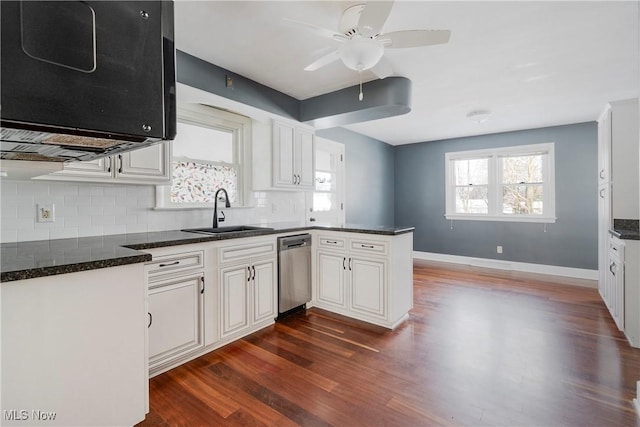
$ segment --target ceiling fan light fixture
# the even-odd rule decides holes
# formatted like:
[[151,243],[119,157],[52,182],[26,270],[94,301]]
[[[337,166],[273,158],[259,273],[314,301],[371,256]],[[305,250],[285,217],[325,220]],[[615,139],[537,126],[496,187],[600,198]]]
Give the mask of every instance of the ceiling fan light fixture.
[[339,49],[340,56],[345,66],[353,70],[360,71],[369,69],[376,65],[383,55],[384,51],[383,45],[375,40],[368,38],[358,37],[350,40],[341,45]]

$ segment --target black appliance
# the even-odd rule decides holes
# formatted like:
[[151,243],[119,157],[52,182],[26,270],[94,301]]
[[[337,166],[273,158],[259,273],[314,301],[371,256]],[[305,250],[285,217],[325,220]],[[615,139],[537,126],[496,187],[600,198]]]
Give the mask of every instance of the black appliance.
[[172,1],[4,1],[0,2],[1,51],[0,68],[0,159],[17,160],[66,161],[89,160],[139,148],[164,140],[174,139],[176,132],[174,9]]

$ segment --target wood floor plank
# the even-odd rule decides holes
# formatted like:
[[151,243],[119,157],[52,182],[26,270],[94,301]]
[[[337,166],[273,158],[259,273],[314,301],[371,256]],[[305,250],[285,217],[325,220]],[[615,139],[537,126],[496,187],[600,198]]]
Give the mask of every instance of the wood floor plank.
[[583,283],[545,276],[526,275],[421,262],[414,265],[414,307],[408,320],[392,331],[314,308],[291,316],[269,327],[150,380],[150,413],[142,426],[401,426],[640,426],[632,401],[640,374],[640,350],[632,348],[615,325],[596,290]]

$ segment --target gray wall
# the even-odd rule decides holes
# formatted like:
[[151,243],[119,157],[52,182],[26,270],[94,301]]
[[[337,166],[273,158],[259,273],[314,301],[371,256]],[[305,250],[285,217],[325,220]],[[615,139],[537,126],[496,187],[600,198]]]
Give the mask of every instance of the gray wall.
[[[415,226],[414,250],[427,252],[588,269],[597,270],[597,123],[591,122],[578,124],[413,144],[395,147],[395,223]],[[445,152],[540,143],[555,141],[556,210],[557,221],[544,227],[539,223],[520,223],[477,221],[453,221],[453,230],[450,221],[445,220]],[[504,246],[503,254],[496,254],[496,245]]]
[[394,225],[394,154],[393,147],[381,141],[341,128],[333,128],[315,131],[317,136],[345,144],[346,192],[345,196],[346,222],[350,224],[377,225]]

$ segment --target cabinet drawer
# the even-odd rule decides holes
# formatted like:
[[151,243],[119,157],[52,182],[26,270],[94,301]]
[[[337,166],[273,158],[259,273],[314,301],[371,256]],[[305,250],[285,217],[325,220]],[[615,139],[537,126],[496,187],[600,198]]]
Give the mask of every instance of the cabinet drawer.
[[322,248],[326,248],[345,249],[345,238],[339,238],[323,236],[319,236],[318,241],[318,247]]
[[266,241],[249,244],[229,246],[226,246],[219,249],[219,263],[225,263],[243,260],[268,255],[276,255],[276,243],[275,239],[271,241]]
[[196,251],[177,254],[165,255],[156,257],[150,262],[146,264],[147,273],[150,279],[166,273],[172,273],[192,269],[203,268],[204,262],[203,260],[204,256],[203,251]]
[[349,247],[351,251],[374,254],[382,255],[386,255],[388,251],[388,245],[385,241],[362,239],[351,239]]

